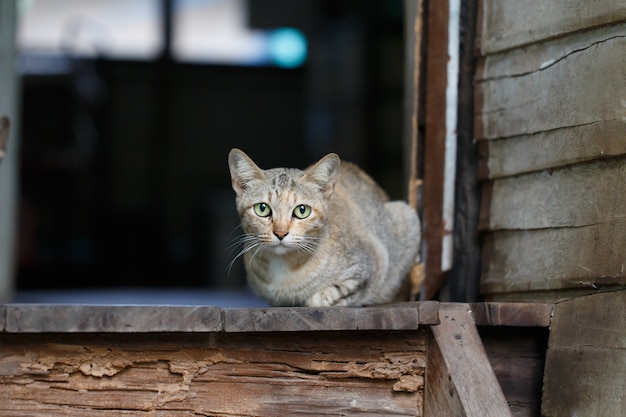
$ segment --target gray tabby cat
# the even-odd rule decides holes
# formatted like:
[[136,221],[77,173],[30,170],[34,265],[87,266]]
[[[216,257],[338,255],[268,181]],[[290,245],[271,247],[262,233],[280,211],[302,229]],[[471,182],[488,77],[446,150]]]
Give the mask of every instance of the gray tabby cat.
[[420,223],[415,211],[403,202],[391,202],[383,190],[366,174],[355,165],[341,161],[337,154],[329,154],[304,171],[298,169],[282,168],[262,170],[240,149],[231,149],[228,159],[233,188],[236,193],[236,203],[245,235],[242,239],[244,248],[238,256],[243,254],[249,284],[254,291],[274,306],[359,306],[387,303],[400,300],[402,290],[406,288],[406,277],[416,261],[420,240]]

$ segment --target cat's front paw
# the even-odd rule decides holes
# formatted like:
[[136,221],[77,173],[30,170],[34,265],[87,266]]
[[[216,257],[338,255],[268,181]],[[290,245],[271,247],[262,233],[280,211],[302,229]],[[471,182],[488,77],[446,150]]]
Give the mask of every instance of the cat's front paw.
[[350,279],[340,283],[329,286],[319,291],[306,300],[306,306],[311,307],[343,306],[352,305],[350,301],[354,298],[352,297],[363,285],[355,279]]
[[337,301],[340,297],[338,290],[334,287],[330,287],[316,293],[308,299],[306,301],[306,306],[311,307],[322,307],[331,306],[335,305]]

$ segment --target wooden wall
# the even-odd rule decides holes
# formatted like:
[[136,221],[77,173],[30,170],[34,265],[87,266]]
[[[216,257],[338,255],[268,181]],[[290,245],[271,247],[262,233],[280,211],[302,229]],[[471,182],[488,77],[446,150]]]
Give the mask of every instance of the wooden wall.
[[479,174],[483,187],[480,228],[484,232],[481,289],[489,300],[539,300],[553,301],[603,289],[626,286],[626,123],[626,3],[622,0],[605,0],[590,2],[561,0],[549,2],[537,0],[520,1],[482,0],[480,7],[478,26],[478,64],[475,87],[475,135],[480,153]]

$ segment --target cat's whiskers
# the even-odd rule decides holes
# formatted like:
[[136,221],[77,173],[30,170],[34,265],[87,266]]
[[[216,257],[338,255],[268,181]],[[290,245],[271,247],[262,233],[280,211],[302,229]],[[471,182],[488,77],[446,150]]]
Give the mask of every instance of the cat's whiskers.
[[262,235],[243,234],[234,239],[235,240],[232,244],[228,246],[226,250],[231,250],[231,254],[234,249],[240,245],[243,245],[243,247],[234,257],[228,265],[227,268],[229,275],[234,264],[237,259],[245,254],[250,251],[256,248],[253,258],[257,254],[259,250],[262,250],[265,245],[265,242]]
[[234,250],[239,246],[243,244],[244,245],[250,242],[258,241],[258,237],[257,237],[253,235],[243,234],[232,239],[232,243],[228,245],[225,249],[225,251],[229,251],[232,253],[233,249]]
[[320,244],[321,238],[312,236],[301,236],[294,240],[296,248],[302,251],[311,255],[314,255]]

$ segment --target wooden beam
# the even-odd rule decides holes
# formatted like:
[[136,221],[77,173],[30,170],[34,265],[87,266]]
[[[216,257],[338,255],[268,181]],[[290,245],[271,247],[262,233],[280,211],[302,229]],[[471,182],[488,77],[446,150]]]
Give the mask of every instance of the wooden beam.
[[424,416],[456,415],[468,417],[506,417],[511,415],[506,399],[491,366],[471,312],[471,306],[467,304],[440,304],[440,325],[430,327],[440,355],[435,350],[432,356],[427,357],[433,361],[426,364],[426,387],[424,405]]
[[[409,206],[419,213],[418,194],[422,182],[419,178],[419,171],[420,103],[423,96],[420,87],[422,76],[422,57],[424,0],[405,0],[406,63],[405,68],[405,115],[404,119],[405,151],[405,164],[408,187],[407,197]],[[415,300],[422,289],[424,278],[424,266],[421,262],[414,265],[410,273],[410,300]],[[421,242],[421,234],[415,237]]]
[[434,297],[445,281],[445,275],[441,266],[444,233],[443,216],[443,200],[446,132],[446,92],[447,80],[449,1],[429,1],[427,8],[427,15],[428,27],[427,31],[426,84],[424,159],[423,210],[423,235],[425,250],[425,278],[421,298],[428,300]]

